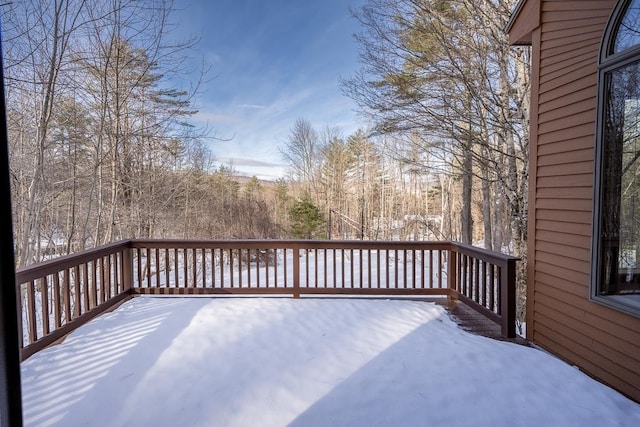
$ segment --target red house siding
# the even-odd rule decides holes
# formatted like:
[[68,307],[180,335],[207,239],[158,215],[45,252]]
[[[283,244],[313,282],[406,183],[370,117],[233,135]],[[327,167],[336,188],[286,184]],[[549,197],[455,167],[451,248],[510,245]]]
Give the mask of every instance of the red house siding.
[[[597,69],[600,45],[604,29],[616,1],[607,0],[570,1],[533,0],[521,3],[508,27],[512,43],[532,45],[532,72],[530,168],[529,253],[527,331],[529,339],[640,402],[640,319],[589,301],[591,264],[591,247],[597,90]],[[531,22],[531,16],[539,18],[537,22]]]

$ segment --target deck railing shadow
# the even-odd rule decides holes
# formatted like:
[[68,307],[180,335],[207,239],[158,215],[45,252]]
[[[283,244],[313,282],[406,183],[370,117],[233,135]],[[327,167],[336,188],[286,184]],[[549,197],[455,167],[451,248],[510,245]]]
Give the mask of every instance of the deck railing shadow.
[[290,295],[296,298],[307,295],[404,296],[440,296],[460,300],[500,325],[504,336],[515,337],[515,264],[519,258],[453,242],[295,240],[126,240],[19,269],[16,276],[22,360],[58,340],[76,328],[135,295]]
[[[22,397],[25,404],[24,419],[26,423],[35,425],[51,423],[68,424],[64,419],[70,414],[87,414],[82,409],[89,402],[108,398],[109,404],[123,407],[131,391],[127,385],[138,383],[155,364],[156,359],[189,324],[191,319],[180,310],[183,300],[165,300],[161,305],[155,304],[152,311],[137,307],[128,312],[112,313],[113,317],[101,316],[100,322],[92,323],[82,336],[69,338],[64,347],[53,346],[46,349],[50,370],[36,374],[23,375]],[[121,389],[109,389],[100,379],[107,376],[114,376],[120,379]],[[75,419],[71,424],[90,424],[95,421],[89,413],[86,420]]]

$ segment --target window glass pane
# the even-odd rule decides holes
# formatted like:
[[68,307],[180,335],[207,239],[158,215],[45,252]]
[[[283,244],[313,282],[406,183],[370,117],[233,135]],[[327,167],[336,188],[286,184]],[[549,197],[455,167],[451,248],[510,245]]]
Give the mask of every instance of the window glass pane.
[[617,30],[615,37],[612,54],[615,53],[621,52],[627,49],[640,44],[640,0],[634,0],[629,5]]
[[601,226],[601,278],[598,291],[600,295],[621,295],[640,303],[640,62],[634,62],[606,74],[605,79],[606,85],[603,150]]

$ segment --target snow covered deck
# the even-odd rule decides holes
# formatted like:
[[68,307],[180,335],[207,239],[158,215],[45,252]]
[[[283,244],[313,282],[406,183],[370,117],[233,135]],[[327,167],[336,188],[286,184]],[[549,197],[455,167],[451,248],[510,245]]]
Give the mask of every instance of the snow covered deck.
[[39,351],[22,364],[24,414],[26,425],[183,426],[377,426],[484,426],[534,426],[640,426],[640,406],[548,354],[535,349],[472,335],[456,327],[442,308],[431,303],[396,300],[256,298],[166,297],[135,297],[110,313],[103,314],[71,333],[63,343]]

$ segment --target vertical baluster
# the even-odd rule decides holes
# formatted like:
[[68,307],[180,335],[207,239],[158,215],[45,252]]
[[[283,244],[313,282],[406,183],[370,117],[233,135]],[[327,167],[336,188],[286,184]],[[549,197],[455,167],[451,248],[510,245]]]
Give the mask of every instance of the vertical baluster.
[[39,279],[40,290],[41,294],[41,302],[42,324],[42,328],[43,336],[48,335],[50,331],[49,322],[49,301],[48,278],[46,277]]
[[487,281],[487,262],[483,260],[482,265],[482,272],[481,293],[481,298],[480,302],[483,307],[486,307],[486,303]]
[[327,275],[328,275],[327,256],[327,249],[323,249],[323,253],[324,271],[324,288],[328,288],[328,280]]
[[35,282],[31,281],[26,284],[27,288],[27,310],[29,327],[28,329],[29,343],[32,343],[36,341],[38,337],[37,336],[36,312],[35,301],[34,283]]
[[54,321],[55,329],[61,328],[61,308],[60,285],[60,281],[59,272],[55,272],[53,275],[53,299]]
[[463,276],[462,281],[463,291],[464,295],[468,296],[468,279],[469,275],[468,274],[469,268],[467,255],[461,254],[462,261],[463,267],[463,273],[462,271]]
[[361,247],[358,251],[359,263],[359,288],[363,288],[363,250]]
[[416,265],[417,261],[416,256],[416,251],[414,248],[411,253],[412,255],[411,263],[412,265],[412,288],[415,289],[417,288],[416,279]]
[[265,257],[265,284],[266,288],[270,288],[269,279],[270,265],[269,260],[271,252],[271,248],[267,248],[264,253]]
[[317,288],[318,286],[318,280],[319,276],[318,275],[318,265],[319,251],[316,247],[313,252],[314,256],[314,278],[315,282],[314,283],[314,287]]
[[[71,308],[70,285],[70,278],[69,269],[65,269],[63,273],[63,285],[62,283],[63,288],[64,310],[65,318],[64,324],[68,323],[71,319]],[[104,302],[101,299],[100,303]]]
[[291,250],[289,250],[285,248],[283,252],[284,254],[284,287],[288,287],[288,254],[287,252]]
[[84,310],[85,312],[90,310],[90,302],[89,279],[89,263],[85,263],[81,266],[83,267],[82,271],[83,281],[82,279],[83,285],[83,296]]
[[219,261],[220,279],[220,288],[224,288],[225,285],[224,280],[224,252],[223,248],[219,248],[218,250],[220,259]]
[[335,248],[332,250],[333,256],[333,287],[336,288],[338,287],[337,280],[337,257],[336,255],[337,251]]
[[389,249],[385,249],[385,256],[386,262],[385,260],[386,278],[386,289],[390,289],[390,270]]
[[[257,287],[260,288],[260,281],[261,283],[260,276],[260,251],[259,249],[255,249],[256,269],[256,279]],[[250,268],[248,268],[248,275],[250,278]]]
[[170,249],[165,247],[164,252],[164,259],[165,277],[165,281],[164,286],[167,291],[170,287],[171,266],[170,257]]
[[355,263],[354,254],[354,250],[350,248],[350,288],[354,287],[355,278],[354,273],[354,261]]
[[243,287],[242,278],[242,263],[243,251],[242,249],[238,249],[236,253],[237,253],[238,263],[238,285],[241,289]]
[[188,248],[182,248],[182,254],[183,272],[182,287],[186,288],[190,287],[189,282],[189,275],[188,268],[189,264],[188,260],[189,256],[188,252]]
[[480,286],[480,282],[479,278],[480,274],[480,260],[478,259],[474,259],[474,299],[476,303],[479,303],[480,299],[479,300]]
[[293,259],[293,298],[295,299],[300,298],[300,279],[301,275],[300,268],[300,248],[296,243],[292,249]]
[[[272,270],[273,272],[273,286],[277,288],[278,286],[278,275],[277,277],[278,265],[279,249],[277,248],[271,248],[267,254],[267,259],[268,261],[270,257],[270,253],[274,255],[274,261]],[[269,269],[267,269],[267,278],[269,273],[268,274]],[[267,280],[267,287],[269,286],[269,282]]]
[[206,288],[207,269],[206,264],[206,248],[203,247],[201,250],[201,254],[202,274],[202,288]]
[[197,264],[197,260],[198,256],[197,255],[198,249],[196,248],[192,248],[192,282],[191,287],[193,288],[197,288],[198,281],[197,280],[198,268]]
[[98,264],[97,260],[93,260],[92,263],[92,287],[91,285],[92,293],[92,307],[97,307],[98,304],[99,288],[97,272],[98,268]]
[[73,268],[74,302],[74,308],[73,313],[75,318],[79,317],[81,313],[81,301],[79,271],[79,266],[74,266]]
[[425,288],[425,279],[427,268],[429,268],[429,276],[428,287],[433,288],[432,266],[433,264],[433,251],[428,249],[429,257],[429,262],[428,267],[425,261],[425,250],[421,248],[420,255],[421,269],[420,288],[423,289]]
[[305,286],[308,287],[310,286],[309,275],[309,249],[305,249]]
[[234,273],[233,264],[234,262],[232,253],[232,249],[230,249],[228,250],[229,258],[229,262],[230,278],[231,288],[234,288]]
[[377,249],[376,252],[376,261],[377,283],[376,281],[378,289],[382,288],[381,283],[381,260],[380,253],[381,249]]
[[118,295],[125,290],[125,264],[124,266],[125,256],[124,251],[114,254],[116,265],[116,284],[115,282],[116,290],[116,295]]
[[107,291],[106,298],[108,300],[111,298],[112,294],[113,281],[112,268],[112,262],[111,255],[108,255],[105,257],[107,266],[105,270],[106,276],[106,280],[107,284],[106,291]]
[[397,249],[395,249],[395,253],[394,266],[395,270],[394,275],[395,273],[394,282],[394,288],[398,288],[399,278],[399,253]]
[[495,299],[495,276],[496,278],[495,272],[496,266],[491,264],[489,282],[490,286],[489,293],[489,309],[494,312],[497,312],[496,308]]
[[142,264],[142,251],[141,247],[136,249],[137,257],[137,271],[138,283],[138,287],[142,288],[143,286]]
[[371,249],[367,249],[367,262],[368,270],[367,268],[368,273],[367,278],[367,288],[371,288],[372,286],[371,281],[372,283],[372,278],[371,253]]
[[343,249],[341,249],[341,286],[343,289],[346,285],[345,268],[345,250]]
[[211,287],[214,288],[216,287],[216,248],[211,248]]
[[[443,261],[442,250],[437,250],[438,256],[438,269],[436,273],[438,278],[438,288],[442,288],[442,284],[443,268]],[[433,265],[432,263],[432,267],[433,269]]]

